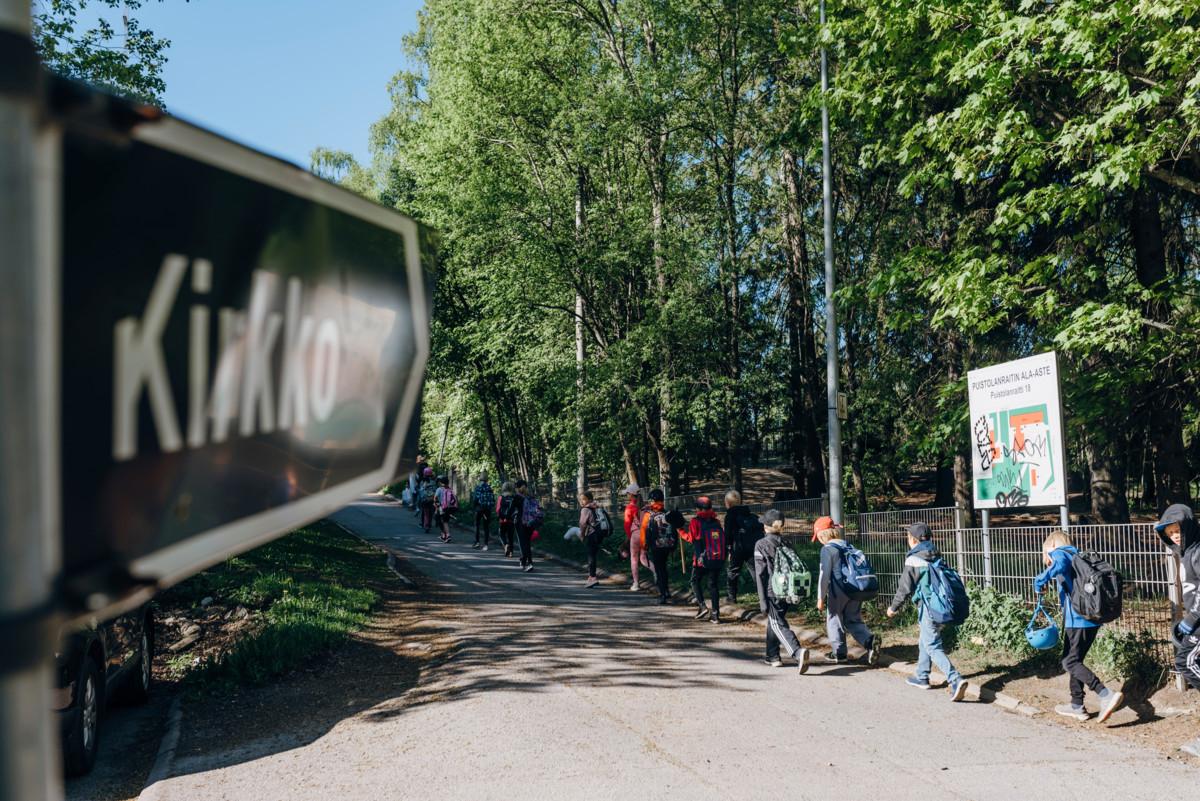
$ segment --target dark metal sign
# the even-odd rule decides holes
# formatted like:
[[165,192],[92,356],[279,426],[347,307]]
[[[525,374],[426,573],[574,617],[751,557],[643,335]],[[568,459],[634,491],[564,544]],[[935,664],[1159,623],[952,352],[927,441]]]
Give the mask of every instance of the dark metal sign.
[[398,475],[419,401],[428,349],[429,235],[410,219],[286,164],[171,118],[141,120],[120,131],[77,119],[66,122],[61,141],[61,268],[59,294],[63,575],[73,598],[101,608],[138,581],[163,586],[329,512]]

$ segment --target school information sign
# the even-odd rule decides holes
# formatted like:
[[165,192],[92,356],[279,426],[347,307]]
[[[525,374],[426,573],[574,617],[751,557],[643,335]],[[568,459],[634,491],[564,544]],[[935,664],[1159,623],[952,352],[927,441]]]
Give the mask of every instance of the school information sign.
[[1058,506],[1066,504],[1067,480],[1062,432],[1062,418],[1056,352],[1050,352],[968,372],[968,383],[972,446],[973,488],[975,507],[983,509]]

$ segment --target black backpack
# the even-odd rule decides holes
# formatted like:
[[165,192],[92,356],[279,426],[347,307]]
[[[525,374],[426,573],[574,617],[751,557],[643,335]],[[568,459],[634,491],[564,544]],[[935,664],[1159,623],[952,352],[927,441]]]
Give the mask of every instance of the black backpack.
[[612,531],[612,527],[610,518],[606,510],[601,507],[597,507],[594,511],[596,533],[600,539],[607,537]]
[[765,536],[765,527],[757,515],[748,512],[740,517],[736,533],[730,543],[736,547],[751,551],[756,543]]
[[498,517],[501,523],[506,524],[517,522],[514,518],[515,495],[503,495],[500,499],[497,510]]
[[678,535],[676,530],[669,520],[669,513],[665,511],[649,512],[649,518],[647,528],[647,544],[658,549],[672,549],[678,544]]
[[1078,615],[1089,621],[1102,624],[1110,622],[1120,617],[1122,611],[1123,583],[1121,575],[1098,553],[1090,551],[1081,551],[1071,558],[1074,577],[1069,598],[1073,608]]

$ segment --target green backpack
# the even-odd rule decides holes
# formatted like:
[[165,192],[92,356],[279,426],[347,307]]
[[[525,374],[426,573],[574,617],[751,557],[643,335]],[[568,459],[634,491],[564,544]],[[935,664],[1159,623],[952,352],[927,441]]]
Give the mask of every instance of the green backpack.
[[811,574],[806,565],[790,547],[781,544],[777,549],[774,567],[770,577],[771,592],[778,600],[794,605],[809,595],[811,588]]

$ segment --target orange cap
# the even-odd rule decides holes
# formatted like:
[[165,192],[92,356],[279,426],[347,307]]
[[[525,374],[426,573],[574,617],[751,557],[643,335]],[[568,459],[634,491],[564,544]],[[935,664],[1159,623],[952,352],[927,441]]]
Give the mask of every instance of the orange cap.
[[829,516],[824,516],[819,518],[814,522],[813,529],[812,542],[816,542],[818,533],[833,528],[839,528],[838,524]]

